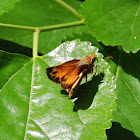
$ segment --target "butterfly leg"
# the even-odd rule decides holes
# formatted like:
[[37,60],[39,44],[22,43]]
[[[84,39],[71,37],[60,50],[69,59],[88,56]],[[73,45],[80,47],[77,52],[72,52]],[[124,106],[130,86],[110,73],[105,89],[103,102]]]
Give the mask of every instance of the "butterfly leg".
[[97,66],[95,66],[92,70],[93,74],[96,70],[97,72]]
[[109,58],[113,59],[113,57],[111,56],[107,56],[109,57],[104,57],[105,60],[105,58]]
[[[93,69],[93,74],[96,70],[97,72],[97,67],[96,65]],[[102,80],[103,78],[98,72],[98,76],[99,75]]]
[[85,76],[86,76],[86,87],[87,85],[87,72]]

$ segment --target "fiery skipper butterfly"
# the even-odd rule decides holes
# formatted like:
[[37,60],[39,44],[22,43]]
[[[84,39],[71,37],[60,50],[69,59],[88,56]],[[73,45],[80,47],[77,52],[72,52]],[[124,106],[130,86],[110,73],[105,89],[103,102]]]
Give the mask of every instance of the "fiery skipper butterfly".
[[87,74],[93,71],[93,69],[94,63],[97,58],[98,57],[94,54],[91,54],[80,60],[74,60],[68,61],[59,65],[52,67],[46,69],[46,73],[49,79],[55,82],[60,84],[62,88],[66,90],[69,94],[69,96],[71,96],[75,93],[74,92],[79,85],[82,80],[82,79],[85,75],[87,79]]

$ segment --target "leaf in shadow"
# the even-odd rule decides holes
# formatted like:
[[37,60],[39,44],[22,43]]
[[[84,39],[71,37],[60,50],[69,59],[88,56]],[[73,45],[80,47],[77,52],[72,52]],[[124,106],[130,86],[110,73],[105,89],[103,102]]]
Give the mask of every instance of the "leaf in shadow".
[[114,122],[112,123],[112,127],[105,132],[107,132],[108,140],[119,140],[117,139],[121,140],[125,139],[130,140],[138,140],[140,139],[136,137],[133,132],[130,131],[120,126],[122,125],[118,124],[120,123]]
[[[0,50],[2,50],[12,53],[17,53],[22,54],[27,56],[32,57],[32,49],[25,46],[19,45],[21,44],[14,43],[14,42],[1,39],[0,40]],[[42,55],[40,52],[39,55]]]
[[95,95],[98,90],[98,86],[101,82],[102,79],[98,76],[94,76],[91,81],[88,82],[84,84],[79,86],[78,90],[76,92],[72,97],[72,99],[77,97],[77,99],[78,100],[74,101],[74,110],[77,111],[80,109],[84,110],[89,108],[93,101]]

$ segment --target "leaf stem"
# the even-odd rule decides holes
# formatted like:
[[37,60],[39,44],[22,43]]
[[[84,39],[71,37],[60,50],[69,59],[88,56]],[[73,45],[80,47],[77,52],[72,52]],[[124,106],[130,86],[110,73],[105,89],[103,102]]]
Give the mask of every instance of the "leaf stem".
[[16,25],[8,24],[0,23],[0,27],[13,28],[14,29],[27,30],[32,31],[36,30],[36,27],[32,27],[26,26]]
[[85,23],[84,19],[83,21],[78,21],[72,22],[61,24],[53,25],[49,26],[35,27],[24,26],[16,25],[8,24],[0,23],[0,27],[10,28],[22,30],[35,31],[37,29],[39,29],[41,31],[53,30],[63,28],[77,26],[86,24]]
[[58,29],[63,28],[77,26],[86,24],[85,23],[85,21],[74,21],[76,22],[72,22],[61,24],[53,25],[49,26],[39,27],[37,28],[41,31],[44,31]]
[[77,17],[77,18],[81,20],[82,18],[82,16],[72,7],[66,3],[61,0],[55,0],[55,1],[64,7]]
[[38,55],[38,43],[40,30],[39,29],[35,29],[37,30],[34,30],[33,35],[33,60],[35,60],[35,59]]

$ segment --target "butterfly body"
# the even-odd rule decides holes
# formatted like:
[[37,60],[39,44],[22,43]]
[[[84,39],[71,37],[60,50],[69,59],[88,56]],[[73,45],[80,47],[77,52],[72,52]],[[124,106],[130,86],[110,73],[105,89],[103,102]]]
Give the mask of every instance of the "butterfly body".
[[49,78],[51,80],[55,82],[60,84],[62,88],[69,92],[69,96],[72,96],[74,92],[75,89],[77,88],[81,81],[84,76],[85,76],[93,70],[93,64],[97,57],[93,54],[91,54],[80,60],[72,60],[61,64],[54,67],[47,68],[46,71],[47,75]]

